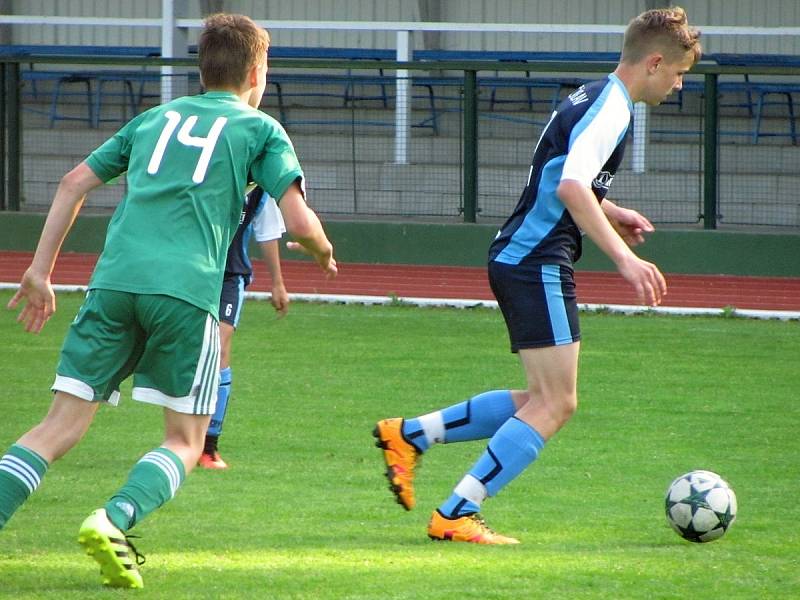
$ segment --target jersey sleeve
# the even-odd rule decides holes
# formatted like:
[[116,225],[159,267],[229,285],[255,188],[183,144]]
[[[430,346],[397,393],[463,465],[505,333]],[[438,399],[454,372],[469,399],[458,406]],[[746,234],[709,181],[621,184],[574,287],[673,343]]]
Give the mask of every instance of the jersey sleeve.
[[574,127],[570,136],[569,148],[562,172],[561,180],[575,180],[589,188],[627,132],[630,121],[630,111],[627,100],[617,88],[612,89],[605,101],[597,103],[591,107]]
[[302,182],[304,176],[291,141],[283,128],[277,121],[271,120],[271,130],[267,136],[263,150],[251,166],[251,174],[254,181],[258,184],[278,203],[293,181],[301,180],[301,189],[304,189]]
[[98,178],[105,183],[127,171],[130,158],[133,137],[136,130],[143,117],[144,112],[124,126],[116,133],[88,156],[85,162]]
[[253,222],[253,230],[256,241],[260,243],[280,239],[282,235],[286,230],[284,222],[280,211],[274,199],[269,196],[265,192],[265,195],[262,209],[256,215]]

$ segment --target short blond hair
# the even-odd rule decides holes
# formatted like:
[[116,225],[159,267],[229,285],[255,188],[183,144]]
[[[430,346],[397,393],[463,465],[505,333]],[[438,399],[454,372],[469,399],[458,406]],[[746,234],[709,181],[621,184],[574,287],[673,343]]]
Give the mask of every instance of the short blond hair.
[[651,52],[658,51],[662,52],[669,61],[681,60],[688,52],[693,52],[694,63],[698,62],[702,53],[702,48],[699,41],[700,31],[688,25],[688,18],[684,9],[678,6],[649,10],[639,15],[630,22],[625,33],[621,58],[621,62],[632,64],[640,61]]
[[243,85],[250,69],[258,65],[264,60],[270,41],[267,31],[257,26],[251,18],[244,15],[219,13],[207,16],[204,22],[204,28],[199,38],[198,44],[199,66],[203,84],[207,88],[238,88]]

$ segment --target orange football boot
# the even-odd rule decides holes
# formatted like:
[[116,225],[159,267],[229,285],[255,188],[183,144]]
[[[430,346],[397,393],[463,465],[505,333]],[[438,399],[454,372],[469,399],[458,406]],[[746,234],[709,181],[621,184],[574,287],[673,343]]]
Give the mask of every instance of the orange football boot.
[[394,493],[397,502],[407,510],[411,510],[416,504],[413,484],[414,470],[418,463],[420,454],[416,448],[405,439],[402,433],[403,418],[391,418],[379,421],[373,431],[373,435],[377,438],[376,446],[382,449],[385,462],[387,467],[385,474],[389,482],[389,488]]
[[208,452],[203,451],[198,461],[198,465],[204,469],[217,470],[227,469],[228,467],[227,463],[222,459],[218,451]]
[[444,517],[438,510],[434,510],[427,529],[428,535],[432,540],[454,541],[496,545],[507,544],[520,544],[519,540],[496,533],[487,526],[480,514],[476,513],[452,519]]

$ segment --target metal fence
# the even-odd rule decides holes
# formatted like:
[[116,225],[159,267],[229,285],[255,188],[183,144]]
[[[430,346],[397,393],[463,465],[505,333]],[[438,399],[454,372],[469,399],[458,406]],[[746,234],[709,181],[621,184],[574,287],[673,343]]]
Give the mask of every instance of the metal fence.
[[[285,124],[306,172],[310,202],[320,213],[350,218],[434,219],[496,222],[512,211],[527,177],[533,148],[556,103],[583,81],[602,76],[615,65],[560,62],[524,63],[450,62],[368,63],[364,61],[275,59],[271,64],[270,81],[262,108]],[[731,67],[702,63],[688,78],[684,90],[662,105],[639,113],[635,126],[639,131],[611,188],[610,197],[647,215],[656,223],[713,228],[727,225],[800,229],[800,203],[793,192],[800,187],[800,147],[797,142],[794,102],[800,92],[800,69],[785,67]],[[162,82],[160,65],[173,65],[179,73],[173,77],[191,94],[201,91],[194,72],[192,59],[61,58],[27,56],[2,59],[2,167],[0,209],[46,211],[60,177],[134,114],[159,102]],[[85,206],[90,210],[111,211],[124,193],[124,180],[94,193]]]

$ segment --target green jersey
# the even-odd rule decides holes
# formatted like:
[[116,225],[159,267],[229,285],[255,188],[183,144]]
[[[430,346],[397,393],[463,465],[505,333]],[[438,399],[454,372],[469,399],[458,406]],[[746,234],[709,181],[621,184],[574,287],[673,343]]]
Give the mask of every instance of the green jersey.
[[85,162],[104,183],[126,172],[128,191],[110,221],[104,248],[91,279],[90,287],[145,294],[161,294],[176,297],[210,312],[216,318],[227,251],[239,222],[248,181],[254,181],[279,200],[292,183],[303,177],[293,146],[279,123],[259,110],[251,108],[231,92],[209,92],[202,95],[183,97],[149,110],[134,118],[88,157]]

